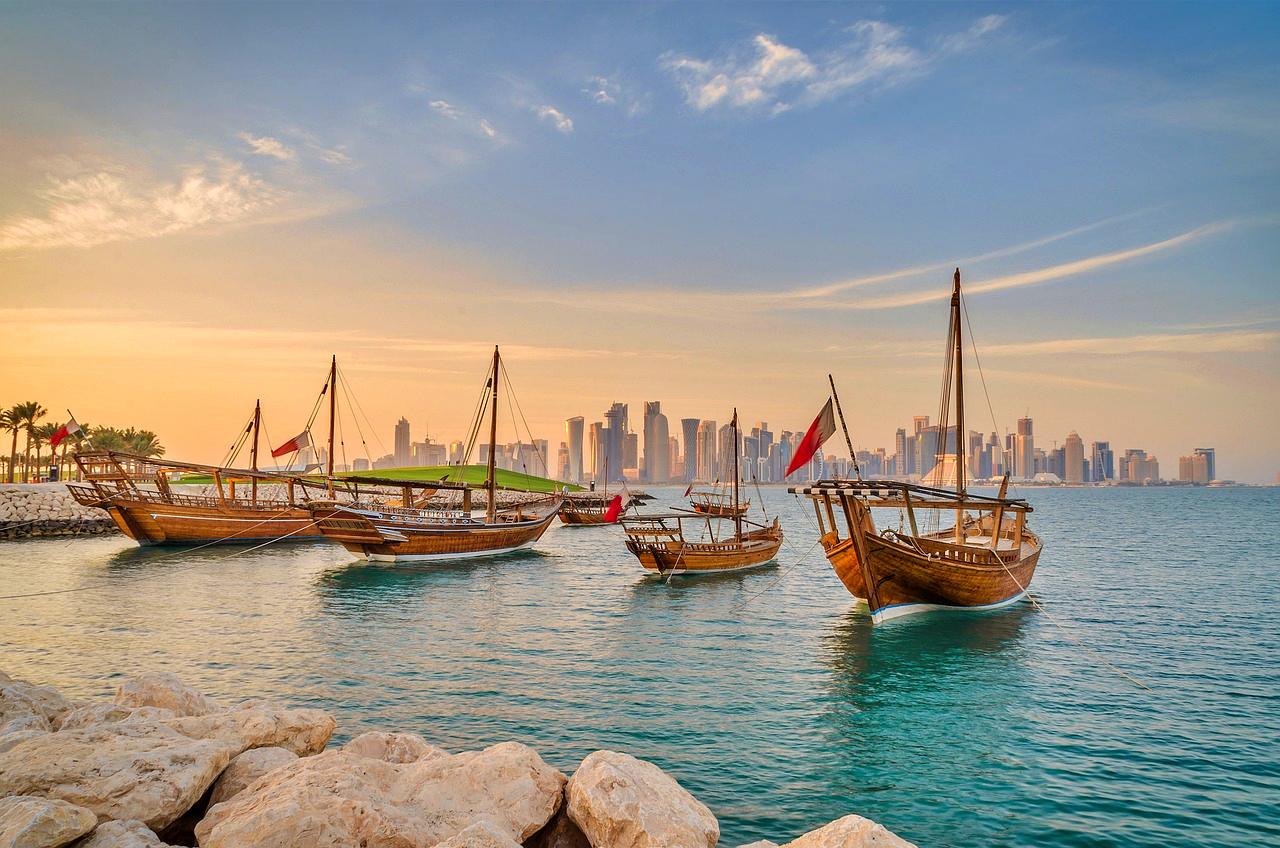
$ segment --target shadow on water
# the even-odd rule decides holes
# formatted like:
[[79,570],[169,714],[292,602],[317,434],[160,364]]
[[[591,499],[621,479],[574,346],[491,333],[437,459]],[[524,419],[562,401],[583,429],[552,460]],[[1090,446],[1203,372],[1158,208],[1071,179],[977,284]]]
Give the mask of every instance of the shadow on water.
[[327,569],[317,576],[314,583],[317,594],[324,605],[337,612],[367,611],[370,605],[396,604],[422,595],[433,587],[450,587],[468,583],[476,579],[495,577],[504,569],[532,565],[541,560],[552,560],[555,556],[536,550],[522,550],[496,556],[470,558],[429,563],[382,563],[355,560],[347,564]]
[[264,546],[262,541],[241,543],[228,542],[205,546],[193,545],[133,545],[113,552],[102,561],[102,567],[109,572],[132,572],[150,568],[173,567],[186,567],[196,564],[213,564],[222,559],[245,560],[244,554],[257,554],[255,547],[265,555],[275,555],[283,551],[295,554],[303,554],[309,551],[326,550],[333,546],[325,540],[317,539]]

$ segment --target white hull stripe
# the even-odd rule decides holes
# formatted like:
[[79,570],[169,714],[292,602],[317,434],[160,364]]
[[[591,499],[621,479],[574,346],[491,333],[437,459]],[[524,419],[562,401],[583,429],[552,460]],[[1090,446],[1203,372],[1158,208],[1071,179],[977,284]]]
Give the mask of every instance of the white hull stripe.
[[1023,590],[1006,599],[990,604],[970,606],[961,606],[941,604],[917,603],[909,603],[895,604],[880,608],[872,614],[873,622],[878,624],[886,621],[927,611],[942,610],[984,611],[998,609],[1016,603],[1027,595]]
[[741,571],[768,565],[776,562],[776,556],[765,561],[729,568],[703,569],[691,569],[679,568],[673,570],[644,569],[648,572],[661,575],[696,576],[707,574],[714,574]]
[[426,562],[456,560],[488,557],[500,555],[531,547],[538,540],[533,540],[516,546],[491,550],[458,553],[436,554],[378,554],[366,553],[365,558],[370,561],[381,562]]
[[233,518],[210,516],[175,515],[160,513],[154,513],[149,515],[153,519],[167,519],[201,521],[235,522],[257,524],[282,523],[309,523],[307,518]]

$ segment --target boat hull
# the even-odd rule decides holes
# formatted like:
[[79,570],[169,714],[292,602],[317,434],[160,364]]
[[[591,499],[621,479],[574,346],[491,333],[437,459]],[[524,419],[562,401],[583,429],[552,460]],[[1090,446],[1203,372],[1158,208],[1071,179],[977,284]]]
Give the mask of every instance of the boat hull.
[[[921,612],[946,608],[976,610],[996,609],[1016,602],[1024,596],[1033,578],[1041,550],[1039,539],[1029,532],[1019,551],[996,554],[972,547],[965,548],[938,543],[922,553],[900,542],[869,534],[863,536],[867,559],[862,588],[866,591],[866,578],[872,582],[876,603],[870,612],[877,623]],[[838,551],[837,557],[828,556],[839,576],[848,563]],[[842,580],[858,598],[857,579]],[[856,565],[857,555],[855,551],[851,556]]]
[[674,541],[656,542],[628,539],[627,546],[645,570],[664,575],[692,575],[731,572],[763,566],[776,560],[782,541],[781,532],[749,535],[741,542],[703,543]]
[[195,498],[183,497],[184,503],[178,503],[114,496],[104,500],[94,497],[87,504],[73,488],[72,492],[80,502],[106,510],[122,533],[142,545],[241,544],[266,541],[316,540],[321,535],[306,507],[288,506],[261,507],[225,505],[210,497],[206,503],[194,503]]
[[576,509],[566,506],[562,507],[558,514],[560,520],[563,524],[573,526],[593,526],[614,523],[606,520],[604,509],[589,508],[585,509]]
[[498,521],[492,524],[469,520],[433,523],[426,521],[409,521],[394,515],[385,515],[359,510],[325,507],[312,507],[320,531],[328,538],[341,544],[349,551],[371,561],[388,562],[422,563],[497,556],[530,547],[540,539],[555,518],[556,507],[525,520]]
[[749,503],[741,505],[735,510],[732,506],[728,505],[709,504],[704,502],[691,501],[691,506],[694,512],[714,517],[732,517],[745,516],[749,508]]

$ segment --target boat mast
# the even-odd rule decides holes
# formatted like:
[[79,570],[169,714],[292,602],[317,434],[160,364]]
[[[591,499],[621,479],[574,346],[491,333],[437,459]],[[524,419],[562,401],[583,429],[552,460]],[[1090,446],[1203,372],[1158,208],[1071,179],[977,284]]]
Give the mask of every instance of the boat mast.
[[[957,267],[954,276],[954,285],[951,303],[951,320],[953,324],[956,398],[956,435],[955,439],[956,461],[956,488],[958,500],[963,501],[966,493],[966,483],[967,435],[964,429],[963,373],[962,364],[963,360],[960,271]],[[964,537],[963,521],[964,517],[964,508],[957,508],[955,535],[957,544],[962,544]]]
[[498,397],[499,389],[498,385],[500,361],[498,346],[495,346],[492,369],[492,383],[490,440],[486,482],[487,498],[487,519],[490,524],[494,521],[496,512],[496,436]]
[[739,508],[739,447],[738,412],[734,407],[732,424],[733,486],[733,512],[735,520],[735,528],[737,537],[740,542],[742,535],[742,520]]
[[334,450],[336,407],[336,355],[332,355],[331,368],[329,380],[329,425],[327,459],[327,487],[331,497],[334,492],[333,478],[334,466]]
[[832,394],[835,404],[852,463],[854,467],[856,479],[860,482],[862,482],[860,471],[850,436],[835,386],[833,377],[829,372],[829,381],[831,386]]
[[[251,469],[258,472],[258,454],[260,422],[260,399],[255,401],[255,408],[253,420],[253,437],[251,449]],[[258,478],[254,476],[251,483],[251,495],[252,501],[256,506],[257,496]]]

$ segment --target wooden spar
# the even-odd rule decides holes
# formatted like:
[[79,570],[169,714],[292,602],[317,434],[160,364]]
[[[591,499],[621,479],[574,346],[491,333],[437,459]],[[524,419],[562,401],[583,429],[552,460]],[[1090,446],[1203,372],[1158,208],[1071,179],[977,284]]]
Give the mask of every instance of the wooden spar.
[[[955,441],[957,482],[956,489],[958,498],[962,500],[965,496],[966,484],[966,473],[967,435],[964,429],[963,373],[962,367],[963,353],[962,342],[960,288],[960,269],[956,268],[954,276],[954,284],[951,308],[954,331],[955,382],[956,388],[956,434]],[[956,512],[955,540],[958,545],[964,542],[964,509],[958,508]],[[945,441],[945,432],[941,436]]]
[[[258,455],[260,420],[260,399],[255,401],[255,407],[253,421],[253,438],[251,448],[251,467],[254,472],[258,471]],[[256,506],[257,498],[258,480],[254,476],[251,483],[251,495],[252,501]]]
[[732,426],[732,438],[733,466],[733,506],[736,536],[740,538],[742,534],[742,518],[738,507],[739,497],[739,455],[738,414],[735,406],[733,411]]
[[855,474],[857,480],[862,481],[860,470],[849,433],[835,386],[833,376],[829,373],[829,381],[831,386],[832,394],[843,432],[850,455],[850,459],[854,466]]
[[333,480],[334,464],[334,448],[336,409],[336,353],[332,358],[328,390],[329,394],[329,425],[327,463],[327,487],[331,498],[334,492]]
[[[993,521],[993,525],[991,537],[991,549],[995,551],[998,547],[1001,525],[1003,520],[1004,508],[1002,504],[994,510]],[[998,496],[1000,500],[1004,499],[1006,495],[1009,481],[1009,475],[1007,471],[1003,476]]]
[[487,470],[486,486],[487,494],[487,519],[490,523],[494,522],[496,513],[496,439],[497,411],[499,396],[499,376],[500,360],[499,347],[495,345],[492,370],[491,420],[489,452]]

